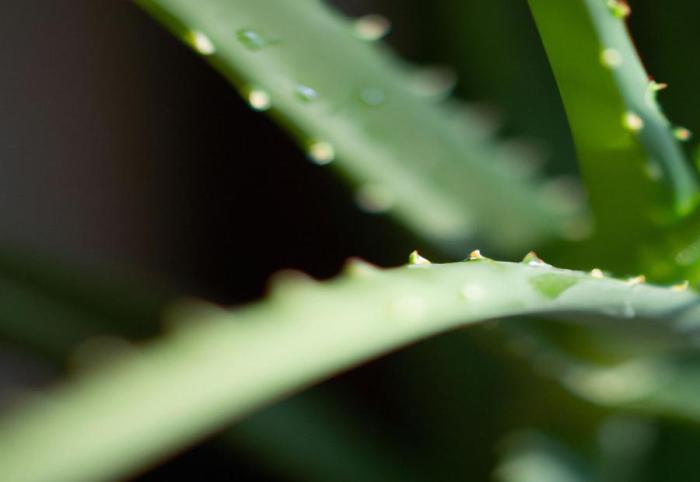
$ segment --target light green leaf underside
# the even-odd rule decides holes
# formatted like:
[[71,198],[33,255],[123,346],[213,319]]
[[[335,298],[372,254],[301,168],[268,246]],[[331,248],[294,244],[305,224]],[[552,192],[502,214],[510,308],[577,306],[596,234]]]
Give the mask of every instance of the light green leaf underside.
[[258,106],[271,105],[271,111],[308,150],[315,143],[323,162],[334,153],[338,160],[333,163],[357,185],[361,204],[375,210],[389,209],[411,228],[431,241],[450,245],[477,236],[502,249],[525,249],[546,237],[571,233],[571,205],[526,177],[518,151],[493,139],[473,112],[454,102],[441,102],[440,96],[428,95],[417,81],[418,72],[400,63],[384,46],[362,40],[354,32],[353,23],[316,0],[137,0],[139,4],[168,26],[175,34],[198,50],[249,98]]
[[[7,416],[0,426],[0,479],[16,482],[70,480],[74,482],[102,480],[128,475],[276,399],[347,368],[426,337],[483,320],[529,314],[542,314],[564,319],[618,318],[638,328],[648,319],[650,328],[667,334],[676,329],[682,340],[699,325],[700,306],[697,294],[649,286],[633,286],[611,279],[596,279],[587,274],[545,267],[485,260],[441,265],[424,265],[379,271],[363,264],[353,264],[346,275],[324,284],[294,278],[276,282],[269,300],[231,312],[217,309],[185,309],[178,315],[178,329],[123,360],[67,384],[27,408]],[[557,276],[565,288],[555,289]]]
[[599,232],[607,241],[629,237],[674,219],[676,214],[688,214],[697,202],[697,182],[673,133],[674,128],[662,113],[655,99],[656,91],[641,63],[622,19],[613,13],[615,6],[622,8],[621,2],[602,0],[528,0],[555,75],[568,118]]

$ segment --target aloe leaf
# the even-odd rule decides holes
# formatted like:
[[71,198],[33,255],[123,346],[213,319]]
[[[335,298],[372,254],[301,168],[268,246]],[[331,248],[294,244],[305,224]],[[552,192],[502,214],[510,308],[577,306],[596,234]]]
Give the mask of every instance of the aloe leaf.
[[357,186],[358,204],[371,212],[391,211],[421,236],[444,246],[462,246],[465,239],[479,237],[504,250],[528,247],[547,237],[569,234],[572,221],[567,204],[550,190],[538,188],[537,183],[518,173],[518,153],[490,137],[471,111],[453,102],[440,102],[443,95],[434,96],[417,71],[400,63],[384,46],[359,38],[357,24],[337,14],[318,0],[254,0],[136,0],[142,6],[212,64],[241,91],[255,109],[270,111],[299,141],[314,162],[322,164],[332,163]]
[[418,264],[384,271],[357,262],[350,266],[346,275],[324,284],[293,278],[275,282],[269,300],[230,312],[216,308],[183,310],[176,330],[126,359],[69,383],[49,395],[8,416],[0,426],[0,479],[18,481],[70,480],[78,482],[114,478],[146,466],[277,398],[362,362],[437,333],[489,319],[532,314],[543,314],[564,319],[632,319],[636,331],[648,320],[650,329],[674,333],[682,339],[699,328],[700,300],[697,294],[594,277],[584,273],[552,268],[529,257],[525,263],[503,263],[484,259],[443,265]]
[[557,0],[528,0],[546,50],[563,100],[595,218],[597,236],[610,254],[611,260],[632,256],[627,240],[650,238],[660,225],[670,224],[693,210],[698,200],[696,179],[678,143],[685,131],[676,129],[663,114],[656,100],[657,91],[664,85],[649,80],[626,29],[624,20],[629,8],[626,3],[614,0],[587,0],[562,2]]

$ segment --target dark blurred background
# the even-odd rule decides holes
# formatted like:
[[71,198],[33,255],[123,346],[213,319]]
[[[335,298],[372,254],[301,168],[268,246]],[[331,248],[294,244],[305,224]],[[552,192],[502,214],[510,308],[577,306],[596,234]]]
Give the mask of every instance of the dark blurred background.
[[[267,277],[283,268],[297,268],[323,279],[336,274],[345,258],[356,255],[385,266],[400,264],[418,243],[388,217],[363,213],[353,205],[351,194],[333,172],[309,163],[300,149],[267,117],[253,111],[218,74],[131,3],[124,1],[3,0],[0,4],[0,66],[0,243],[42,253],[97,272],[114,273],[173,293],[195,295],[224,304],[246,302],[262,295]],[[142,476],[139,480],[325,480],[326,463],[350,477],[357,465],[388,471],[401,480],[453,480],[469,473],[472,480],[487,480],[497,455],[493,448],[518,414],[518,395],[534,376],[502,358],[482,330],[475,330],[466,340],[443,337],[353,371],[306,394],[304,405],[296,399],[264,413],[238,431],[222,434]],[[337,0],[332,3],[350,15],[382,13],[394,24],[387,41],[405,58],[418,64],[446,64],[459,74],[456,95],[478,106],[499,122],[501,135],[529,142],[548,159],[544,169],[552,175],[575,175],[576,168],[570,136],[557,91],[525,0],[478,1],[474,0]],[[660,97],[669,117],[692,130],[700,129],[700,64],[698,60],[700,4],[689,0],[635,0],[630,25],[646,65],[657,80],[671,85]],[[58,372],[8,342],[0,345],[0,389],[49,381]],[[564,420],[580,412],[572,399],[561,414],[543,413],[536,396],[527,403],[532,421],[565,431],[577,428]],[[434,406],[422,406],[419,392],[427,387],[442,401]],[[279,432],[291,437],[296,451],[275,445]],[[328,433],[313,433],[326,418],[333,421]],[[544,380],[549,396],[568,397]],[[419,366],[424,353],[431,353],[431,368]],[[335,455],[322,451],[336,443]]]

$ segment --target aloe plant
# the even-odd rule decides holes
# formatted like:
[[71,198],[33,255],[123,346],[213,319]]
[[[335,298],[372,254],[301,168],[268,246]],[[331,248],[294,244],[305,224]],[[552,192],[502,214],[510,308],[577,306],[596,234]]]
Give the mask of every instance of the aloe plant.
[[[528,0],[555,76],[569,122],[590,205],[592,233],[582,209],[528,171],[523,154],[485,127],[476,111],[449,97],[450,82],[398,60],[380,40],[389,24],[379,15],[350,20],[316,0],[202,0],[139,0],[135,1],[229,80],[255,110],[270,113],[296,140],[315,164],[336,167],[355,188],[357,205],[370,212],[390,212],[429,250],[445,256],[464,256],[466,243],[477,239],[507,257],[519,250],[539,248],[583,271],[554,268],[531,252],[519,263],[490,260],[475,249],[464,262],[435,264],[413,251],[406,266],[385,269],[352,259],[338,278],[321,283],[295,272],[278,275],[264,300],[234,310],[199,302],[181,303],[164,314],[169,330],[159,336],[152,321],[164,297],[134,294],[115,284],[72,285],[62,273],[26,268],[28,261],[14,256],[0,258],[4,298],[0,297],[0,319],[3,336],[59,359],[81,342],[107,330],[131,339],[156,338],[123,352],[17,409],[0,422],[0,479],[19,482],[108,480],[131,476],[255,411],[347,369],[429,337],[468,326],[503,320],[499,333],[529,347],[520,353],[567,391],[592,406],[590,417],[605,430],[613,412],[698,421],[697,348],[700,298],[692,287],[700,280],[697,180],[681,146],[691,132],[668,121],[655,97],[665,84],[648,79],[624,25],[630,6],[618,0]],[[598,449],[601,468],[544,435],[519,437],[522,447],[510,450],[495,473],[502,480],[633,480],[647,452]],[[336,452],[293,447],[261,425],[250,424],[248,440],[272,457],[290,459],[290,453],[313,453],[318,461],[317,479],[363,477],[362,471],[381,472],[384,480],[405,479],[407,468],[364,452],[365,468],[339,464]],[[313,408],[302,401],[280,419],[308,429]],[[337,435],[348,453],[356,451],[352,435]],[[315,441],[334,438],[319,429]]]

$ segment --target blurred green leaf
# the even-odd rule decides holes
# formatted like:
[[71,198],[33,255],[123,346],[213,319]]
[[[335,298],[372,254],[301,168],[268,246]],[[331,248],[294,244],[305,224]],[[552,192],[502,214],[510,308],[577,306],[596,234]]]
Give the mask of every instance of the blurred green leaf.
[[138,0],[140,4],[222,72],[258,110],[268,110],[296,136],[313,161],[320,164],[333,163],[356,184],[358,205],[371,212],[391,211],[416,232],[438,244],[458,249],[466,239],[481,238],[503,250],[532,248],[534,244],[548,237],[576,235],[571,203],[523,175],[525,164],[517,150],[492,138],[473,111],[454,102],[441,102],[450,83],[434,72],[422,72],[402,64],[382,46],[369,42],[367,30],[377,29],[377,18],[345,19],[317,0],[286,1],[282,0],[207,0],[194,3],[184,0]]

